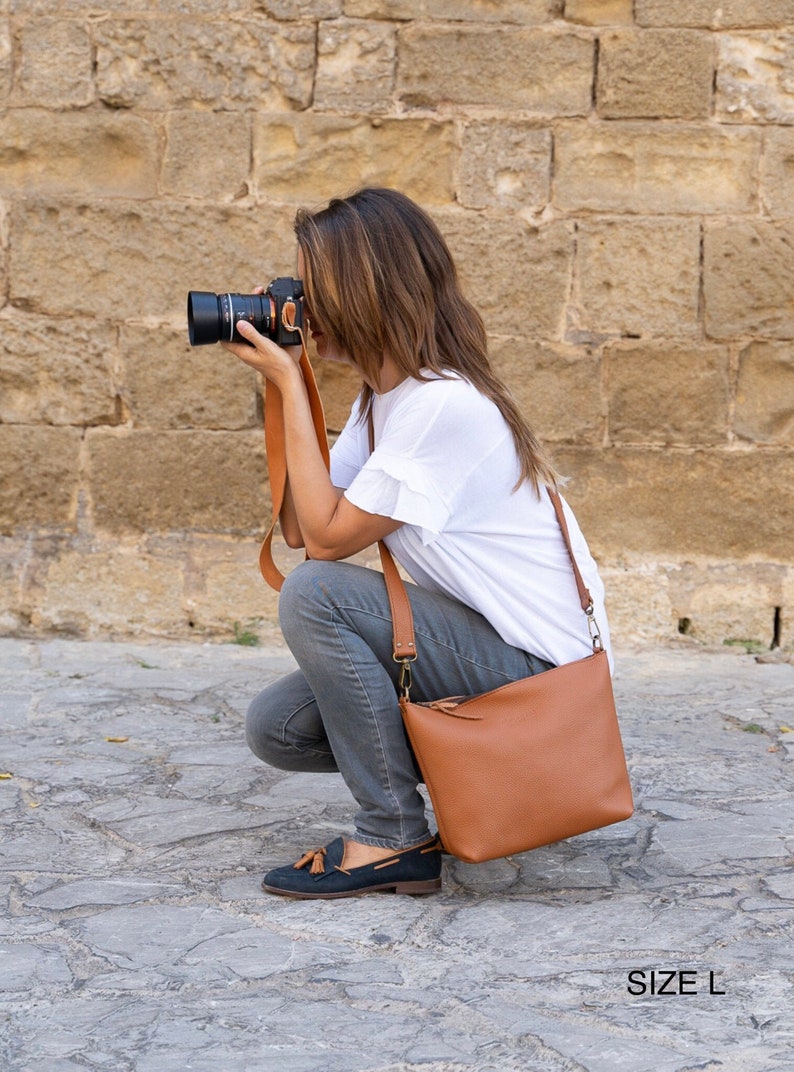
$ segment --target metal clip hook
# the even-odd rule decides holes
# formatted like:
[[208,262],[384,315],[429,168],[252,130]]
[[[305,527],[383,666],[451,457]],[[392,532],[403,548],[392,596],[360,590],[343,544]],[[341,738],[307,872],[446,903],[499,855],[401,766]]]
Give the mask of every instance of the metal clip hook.
[[401,699],[410,700],[410,689],[412,686],[412,676],[411,663],[416,660],[415,656],[412,658],[406,658],[397,660],[400,664],[400,671],[398,685]]
[[594,652],[599,652],[603,650],[603,644],[601,639],[600,630],[593,614],[591,606],[587,615],[588,627]]

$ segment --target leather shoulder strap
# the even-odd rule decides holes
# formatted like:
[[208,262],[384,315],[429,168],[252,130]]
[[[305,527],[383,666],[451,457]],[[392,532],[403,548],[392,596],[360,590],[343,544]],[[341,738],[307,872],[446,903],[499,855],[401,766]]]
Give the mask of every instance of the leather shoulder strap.
[[553,505],[573,569],[582,610],[587,614],[592,613],[593,605],[591,596],[585,585],[576,561],[571,544],[570,537],[561,498],[557,492],[547,487],[547,491]]
[[[406,589],[392,556],[382,539],[378,544],[382,569],[386,583],[393,624],[393,658],[398,661],[408,658],[412,659],[416,657],[415,639],[412,613]],[[368,422],[368,433],[370,454],[374,449],[374,425],[371,403],[367,418]]]
[[[414,615],[410,609],[410,603],[400,572],[394,564],[391,553],[383,540],[378,540],[378,550],[380,554],[380,566],[384,573],[391,611],[392,639],[391,638],[392,656],[395,660],[412,659],[416,658],[416,638],[414,634]],[[372,401],[369,412],[366,416],[366,426],[370,439],[370,454],[375,448],[375,427],[372,415]]]
[[378,545],[383,572],[386,584],[392,617],[393,629],[393,658],[397,661],[416,658],[416,651],[413,618],[407,591],[391,554],[383,541],[379,541]]

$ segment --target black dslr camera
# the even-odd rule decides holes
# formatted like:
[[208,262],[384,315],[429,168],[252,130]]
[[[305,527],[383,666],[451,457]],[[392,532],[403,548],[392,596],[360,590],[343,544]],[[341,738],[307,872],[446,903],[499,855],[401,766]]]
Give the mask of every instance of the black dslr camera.
[[[301,280],[288,277],[279,277],[271,282],[263,295],[246,295],[234,293],[216,294],[211,292],[189,291],[187,301],[187,314],[190,346],[196,346],[226,341],[245,342],[235,329],[238,321],[247,320],[262,334],[281,346],[300,345],[301,339],[298,329],[303,328],[303,288]],[[288,316],[284,318],[284,309],[289,303]]]

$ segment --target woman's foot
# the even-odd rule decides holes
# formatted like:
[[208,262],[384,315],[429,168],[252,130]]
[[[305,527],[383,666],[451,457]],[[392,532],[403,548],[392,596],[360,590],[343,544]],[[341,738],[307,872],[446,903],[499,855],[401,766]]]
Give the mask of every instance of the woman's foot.
[[369,845],[345,838],[344,845],[344,856],[340,866],[347,870],[376,863],[393,855],[400,850]]
[[266,892],[304,899],[326,899],[360,895],[365,893],[384,890],[414,895],[431,893],[441,889],[441,848],[439,839],[434,836],[417,846],[403,850],[384,849],[338,838],[325,847],[308,852],[294,864],[272,870],[265,875],[262,885]]

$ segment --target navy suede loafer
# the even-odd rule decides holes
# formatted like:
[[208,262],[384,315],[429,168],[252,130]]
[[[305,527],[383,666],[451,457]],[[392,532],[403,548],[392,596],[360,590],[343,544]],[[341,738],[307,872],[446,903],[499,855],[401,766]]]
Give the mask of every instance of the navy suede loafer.
[[438,891],[441,887],[441,849],[439,839],[435,836],[420,845],[409,849],[396,851],[394,855],[367,865],[348,869],[342,868],[345,845],[341,836],[325,847],[307,852],[297,863],[269,871],[263,879],[262,887],[266,892],[302,899],[326,899],[356,896],[375,891],[391,891],[404,894],[419,895]]

